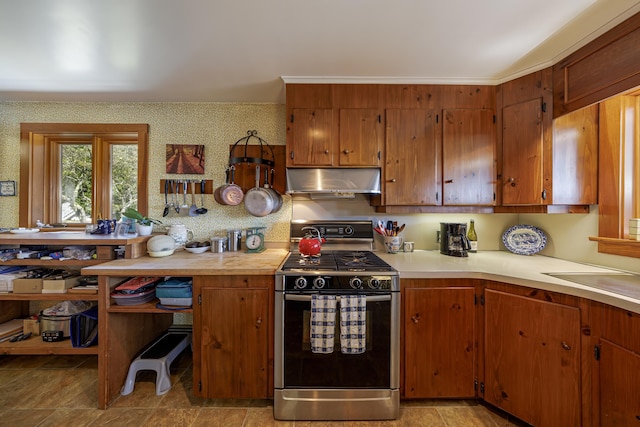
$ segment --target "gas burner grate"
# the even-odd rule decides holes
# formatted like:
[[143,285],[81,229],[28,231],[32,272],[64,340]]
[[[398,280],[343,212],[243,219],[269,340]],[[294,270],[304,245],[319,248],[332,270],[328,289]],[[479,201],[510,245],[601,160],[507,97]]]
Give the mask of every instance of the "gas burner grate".
[[361,251],[345,250],[343,251],[325,251],[321,256],[315,257],[304,257],[298,253],[292,253],[288,258],[282,267],[282,271],[340,271],[361,272],[365,271],[380,272],[395,271],[390,266],[376,255],[368,251]]
[[351,271],[389,271],[393,270],[386,262],[370,251],[338,251],[334,254],[336,258],[338,270]]
[[303,255],[299,253],[292,253],[288,258],[282,268],[285,271],[312,270],[335,271],[336,269],[335,261],[333,257],[329,252],[321,255],[311,257]]
[[318,255],[314,256],[312,256],[300,255],[300,259],[298,260],[298,264],[305,265],[319,265],[321,262],[321,258],[319,253]]
[[340,256],[339,260],[344,266],[353,267],[361,267],[374,265],[369,258],[367,253],[363,252],[351,252]]

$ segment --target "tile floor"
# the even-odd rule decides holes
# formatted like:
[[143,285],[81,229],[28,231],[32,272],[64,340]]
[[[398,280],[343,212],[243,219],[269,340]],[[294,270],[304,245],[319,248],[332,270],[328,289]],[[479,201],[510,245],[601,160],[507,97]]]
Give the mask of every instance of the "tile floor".
[[97,356],[0,356],[0,427],[58,426],[65,427],[88,426],[147,426],[266,427],[271,426],[304,427],[346,426],[351,427],[398,426],[416,427],[519,426],[524,425],[495,410],[473,401],[403,401],[399,419],[391,421],[349,421],[345,422],[275,421],[272,415],[272,402],[268,400],[217,400],[196,398],[192,395],[191,355],[187,350],[173,362],[172,369],[172,389],[162,397],[155,394],[155,373],[147,371],[138,373],[134,391],[129,396],[119,396],[108,410],[97,410]]

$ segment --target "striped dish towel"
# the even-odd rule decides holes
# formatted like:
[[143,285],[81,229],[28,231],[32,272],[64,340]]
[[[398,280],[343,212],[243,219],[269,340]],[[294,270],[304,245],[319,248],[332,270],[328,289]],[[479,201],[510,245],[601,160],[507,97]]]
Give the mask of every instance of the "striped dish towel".
[[311,351],[314,353],[332,353],[335,334],[335,325],[336,307],[337,303],[335,295],[325,295],[313,294],[311,299],[310,336]]
[[360,354],[365,352],[366,348],[366,296],[362,295],[343,295],[340,300],[340,316],[341,329],[340,333],[341,349],[342,353],[347,354]]

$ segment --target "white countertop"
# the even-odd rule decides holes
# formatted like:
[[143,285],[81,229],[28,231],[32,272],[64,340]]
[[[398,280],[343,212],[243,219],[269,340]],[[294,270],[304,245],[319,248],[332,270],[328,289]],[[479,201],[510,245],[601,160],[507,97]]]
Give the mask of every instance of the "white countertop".
[[631,311],[640,314],[640,301],[637,297],[638,293],[635,289],[627,295],[580,284],[546,275],[545,273],[621,273],[618,270],[573,262],[539,255],[526,256],[513,254],[505,251],[482,251],[470,254],[468,258],[454,257],[441,254],[437,251],[418,250],[408,253],[389,254],[382,252],[375,253],[399,271],[401,278],[466,278],[491,280],[583,297]]

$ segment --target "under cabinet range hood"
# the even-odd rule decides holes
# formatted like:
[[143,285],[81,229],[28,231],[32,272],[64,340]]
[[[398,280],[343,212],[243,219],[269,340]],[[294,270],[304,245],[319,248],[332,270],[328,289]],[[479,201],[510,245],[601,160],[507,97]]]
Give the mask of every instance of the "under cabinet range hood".
[[344,197],[352,196],[357,193],[364,194],[381,194],[381,186],[380,181],[381,173],[379,168],[286,168],[286,192],[289,194],[322,194],[327,196]]

